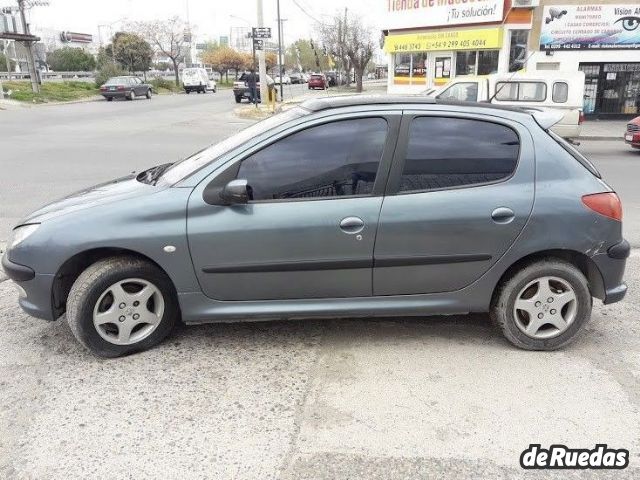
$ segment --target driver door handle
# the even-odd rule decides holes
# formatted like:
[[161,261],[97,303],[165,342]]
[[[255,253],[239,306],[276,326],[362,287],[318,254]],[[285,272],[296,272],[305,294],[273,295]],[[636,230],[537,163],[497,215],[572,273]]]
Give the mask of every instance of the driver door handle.
[[363,220],[359,217],[351,216],[352,217],[347,217],[343,219],[340,223],[340,229],[344,232],[348,234],[356,234],[361,232],[364,228],[365,224]]
[[502,224],[507,224],[511,222],[515,217],[514,211],[509,208],[505,207],[499,207],[494,210],[491,215],[492,219],[495,223]]

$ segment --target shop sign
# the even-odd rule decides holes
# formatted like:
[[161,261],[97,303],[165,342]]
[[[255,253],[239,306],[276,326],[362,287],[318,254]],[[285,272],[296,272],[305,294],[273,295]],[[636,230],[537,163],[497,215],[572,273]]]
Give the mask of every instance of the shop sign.
[[640,49],[640,5],[607,5],[595,4],[593,5],[557,5],[544,8],[540,40],[540,50],[596,50],[619,49]]
[[502,28],[472,29],[468,30],[450,31],[427,32],[414,34],[394,35],[387,36],[385,42],[384,51],[388,53],[463,50],[492,49],[500,49],[502,46]]
[[442,26],[483,23],[502,22],[504,9],[504,0],[376,0],[385,6],[383,28],[388,30]]

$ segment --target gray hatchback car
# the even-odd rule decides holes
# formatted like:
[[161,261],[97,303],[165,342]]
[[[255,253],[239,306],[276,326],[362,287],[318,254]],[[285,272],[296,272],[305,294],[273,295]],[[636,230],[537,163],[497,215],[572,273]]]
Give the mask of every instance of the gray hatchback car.
[[73,194],[30,214],[14,230],[1,264],[20,290],[19,303],[28,314],[52,321],[64,315],[77,339],[98,356],[113,357],[153,347],[169,334],[175,324],[322,317],[416,316],[487,312],[512,344],[529,350],[553,350],[571,342],[590,318],[593,296],[606,304],[622,300],[627,290],[622,278],[630,246],[622,237],[621,202],[590,162],[568,144],[549,131],[558,115],[477,104],[452,104],[425,98],[380,96],[312,100],[259,123],[178,163],[163,165]]

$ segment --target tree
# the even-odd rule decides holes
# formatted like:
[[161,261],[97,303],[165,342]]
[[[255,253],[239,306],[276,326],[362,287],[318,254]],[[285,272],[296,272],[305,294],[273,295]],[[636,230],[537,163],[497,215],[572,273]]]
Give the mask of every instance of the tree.
[[[312,45],[311,40],[299,39],[290,46],[285,53],[285,65],[289,68],[297,70],[301,69],[304,72],[323,71],[328,69],[328,61],[326,56],[321,49],[317,50],[317,41]],[[316,52],[317,54],[318,64],[316,62]]]
[[340,60],[343,68],[348,73],[348,82],[350,82],[350,72],[353,68],[356,78],[356,92],[362,92],[362,78],[368,64],[373,56],[375,45],[373,38],[374,33],[372,29],[364,25],[359,18],[349,18],[345,9],[344,16],[336,14],[330,22],[322,26],[320,31],[323,43],[329,53]]
[[221,47],[215,50],[208,50],[202,53],[202,59],[203,63],[211,65],[213,69],[220,74],[221,78],[230,70],[235,71],[236,77],[239,71],[247,68],[247,62],[252,63],[251,55],[241,53],[229,47]]
[[63,47],[47,54],[47,62],[54,71],[93,71],[96,66],[95,58],[90,54],[86,52],[81,48]]
[[140,36],[132,33],[126,33],[116,38],[113,45],[116,61],[131,73],[138,71],[146,72],[150,67],[153,54],[150,44]]
[[179,71],[179,63],[184,60],[185,52],[185,33],[188,27],[183,20],[176,16],[164,21],[141,22],[137,22],[131,25],[131,30],[137,32],[151,44],[155,48],[169,59],[173,66],[176,86],[180,84]]
[[15,68],[15,64],[16,63],[11,60],[8,61],[7,57],[4,52],[0,52],[0,72],[7,72],[9,67],[9,71],[13,71]]
[[[274,71],[274,69],[277,69],[278,63],[278,57],[276,53],[274,52],[266,52],[265,56],[265,60],[267,71]],[[250,55],[249,56],[250,64],[252,63],[252,59]],[[280,72],[277,72],[277,75],[280,75]]]

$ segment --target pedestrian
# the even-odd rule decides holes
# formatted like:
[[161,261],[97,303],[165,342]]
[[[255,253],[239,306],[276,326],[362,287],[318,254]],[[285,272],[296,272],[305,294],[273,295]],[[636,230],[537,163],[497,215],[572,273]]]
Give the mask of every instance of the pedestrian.
[[250,95],[250,99],[251,103],[257,103],[257,84],[258,80],[254,69],[252,69],[249,74],[247,78],[247,82],[249,89]]

